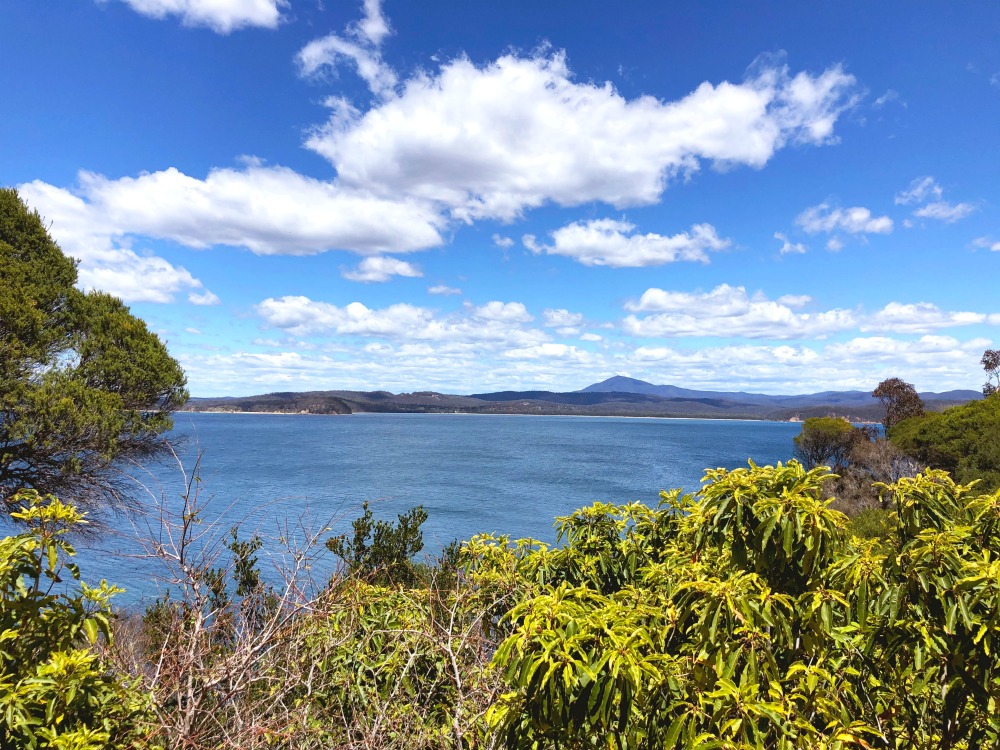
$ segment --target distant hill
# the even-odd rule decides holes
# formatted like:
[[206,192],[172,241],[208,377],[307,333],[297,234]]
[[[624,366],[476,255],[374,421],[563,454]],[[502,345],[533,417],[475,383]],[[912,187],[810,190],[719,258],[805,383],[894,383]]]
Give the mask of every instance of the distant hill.
[[[669,385],[655,385],[644,381],[618,376],[573,392],[529,391],[507,391],[466,395],[453,395],[426,391],[398,394],[382,391],[344,391],[278,392],[246,397],[192,398],[184,409],[188,411],[268,413],[345,414],[369,412],[570,415],[762,419],[783,421],[829,415],[842,416],[854,421],[880,421],[883,407],[865,391],[832,391],[803,395],[778,396],[740,392],[718,392],[687,389]],[[931,393],[920,394],[931,408],[939,409],[981,397],[976,391],[951,391],[939,394]]]
[[[741,403],[789,408],[806,408],[819,405],[833,405],[845,407],[869,406],[873,401],[870,391],[829,391],[799,395],[773,395],[742,392],[724,392],[691,390],[671,385],[657,385],[644,381],[622,376],[615,376],[604,381],[589,386],[578,392],[584,393],[609,392],[634,393],[671,398],[718,398]],[[946,402],[950,405],[983,398],[981,392],[970,390],[955,390],[941,393],[927,392],[919,393],[924,402]]]

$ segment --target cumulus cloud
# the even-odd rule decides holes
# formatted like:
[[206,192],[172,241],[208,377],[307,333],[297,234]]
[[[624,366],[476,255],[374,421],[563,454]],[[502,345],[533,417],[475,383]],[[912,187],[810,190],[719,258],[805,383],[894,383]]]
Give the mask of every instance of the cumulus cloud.
[[586,222],[576,222],[560,228],[551,233],[552,245],[542,245],[530,234],[523,237],[524,245],[535,254],[559,255],[571,258],[587,266],[634,267],[654,266],[682,260],[708,262],[708,252],[723,250],[731,244],[729,240],[720,238],[712,224],[695,224],[690,231],[668,236],[653,233],[643,234],[634,233],[635,225],[623,220],[599,219]]
[[749,296],[745,288],[723,284],[707,293],[673,292],[651,287],[638,300],[625,304],[628,311],[655,313],[644,317],[629,315],[622,322],[623,329],[629,334],[644,337],[671,337],[696,336],[788,339],[793,338],[819,338],[856,327],[858,320],[854,311],[839,309],[816,313],[798,313],[791,308],[803,305],[800,299],[792,299],[793,305],[767,299],[762,295]]
[[603,337],[597,334],[590,332],[586,332],[581,335],[580,338],[582,341],[591,342],[598,342],[603,341]]
[[783,243],[778,252],[783,255],[788,254],[804,254],[807,250],[805,245],[801,243],[792,243],[783,233],[775,232],[773,237]]
[[514,242],[512,238],[495,233],[492,236],[492,240],[495,245],[500,248],[507,249],[513,246]]
[[596,200],[619,207],[655,203],[671,180],[699,169],[700,164],[764,166],[777,150],[790,143],[824,144],[834,140],[834,126],[841,113],[854,102],[855,79],[836,66],[816,75],[790,72],[782,65],[760,65],[742,83],[704,83],[681,100],[666,102],[647,96],[627,100],[610,85],[574,81],[562,53],[521,57],[510,53],[482,67],[463,57],[444,64],[436,73],[421,73],[406,81],[400,91],[363,114],[339,100],[331,100],[332,116],[307,139],[307,146],[331,161],[344,184],[388,195],[405,194],[445,204],[458,219],[497,218],[511,221],[525,210],[551,201],[568,207]]
[[570,345],[549,342],[528,347],[508,350],[502,355],[511,359],[537,360],[542,359],[569,359],[579,362],[591,360],[594,356],[589,352]]
[[364,258],[356,268],[344,271],[342,275],[345,279],[362,282],[386,282],[393,276],[414,277],[422,277],[422,273],[419,268],[409,263],[395,258],[379,256]]
[[988,237],[978,237],[971,243],[974,248],[981,248],[988,249],[992,251],[1000,252],[1000,241],[995,241]]
[[583,314],[570,312],[568,309],[556,309],[548,308],[543,311],[544,326],[549,327],[558,328],[575,327],[579,326],[584,320]]
[[689,293],[650,288],[638,299],[626,303],[625,309],[634,313],[653,313],[644,317],[630,315],[621,322],[625,331],[636,336],[657,337],[709,336],[723,338],[825,338],[834,333],[855,329],[865,332],[890,332],[900,334],[922,334],[941,329],[980,324],[1000,324],[1000,313],[953,311],[943,310],[931,303],[908,303],[890,302],[878,311],[866,314],[861,310],[838,309],[806,313],[796,311],[813,302],[811,297],[803,295],[785,295],[773,301],[761,294],[749,295],[744,288],[723,284],[706,293]]
[[65,203],[75,200],[78,212],[87,214],[89,224],[105,227],[110,236],[137,235],[168,239],[199,250],[218,244],[246,248],[259,255],[309,255],[340,248],[364,255],[417,251],[441,244],[442,220],[430,206],[417,200],[381,198],[308,177],[283,167],[267,167],[251,161],[244,169],[213,169],[204,180],[189,176],[174,168],[115,180],[89,172],[80,172],[78,195],[37,181],[23,187]]
[[937,329],[986,323],[993,317],[985,313],[944,311],[932,303],[923,302],[914,304],[891,302],[877,312],[867,318],[861,326],[861,331],[889,331],[897,333],[926,333]]
[[192,304],[202,306],[212,306],[220,304],[221,302],[220,298],[209,290],[205,290],[203,291],[191,291],[188,295],[188,299]]
[[511,302],[491,301],[479,307],[472,307],[472,315],[476,318],[494,321],[512,323],[522,323],[531,322],[533,318],[521,302]]
[[839,208],[824,202],[803,211],[796,219],[796,224],[809,234],[826,233],[840,231],[850,234],[889,234],[893,228],[893,220],[887,216],[874,217],[869,209],[863,207]]
[[50,233],[66,253],[78,260],[78,285],[85,290],[97,289],[112,294],[130,303],[139,302],[167,303],[174,301],[177,295],[187,292],[189,301],[195,304],[218,304],[218,298],[187,270],[155,255],[136,252],[132,247],[132,239],[124,237],[83,199],[67,191],[38,181],[18,186],[21,198],[39,213],[49,225]]
[[462,294],[462,289],[453,287],[441,284],[443,285],[436,285],[429,287],[427,291],[429,294],[445,296],[460,295]]
[[169,16],[177,16],[185,26],[200,26],[207,27],[221,34],[227,34],[235,30],[247,27],[277,28],[282,19],[281,10],[289,6],[287,0],[121,0],[142,15],[157,19],[163,19]]
[[302,296],[267,298],[256,306],[256,312],[267,326],[280,329],[294,336],[354,336],[396,340],[407,346],[422,341],[443,343],[461,348],[487,345],[515,348],[531,346],[548,341],[548,336],[543,331],[522,327],[533,318],[521,303],[493,301],[479,307],[468,307],[460,314],[438,317],[433,310],[403,303],[394,304],[382,309],[372,309],[359,302],[353,302],[342,307]]
[[569,344],[541,341],[512,344],[507,340],[431,339],[408,343],[364,340],[350,346],[339,344],[337,352],[201,353],[182,352],[179,356],[193,386],[205,392],[239,394],[272,389],[279,383],[301,390],[336,387],[370,390],[373,385],[395,391],[413,390],[414,383],[443,392],[464,393],[506,389],[537,389],[566,390],[583,387],[617,372],[649,381],[715,390],[739,390],[770,393],[804,393],[832,389],[871,390],[878,381],[895,375],[915,384],[921,391],[968,387],[969,373],[979,370],[978,360],[989,341],[980,337],[962,341],[951,336],[927,335],[916,339],[866,335],[824,344],[729,344],[700,348],[659,345],[616,348],[585,353]]

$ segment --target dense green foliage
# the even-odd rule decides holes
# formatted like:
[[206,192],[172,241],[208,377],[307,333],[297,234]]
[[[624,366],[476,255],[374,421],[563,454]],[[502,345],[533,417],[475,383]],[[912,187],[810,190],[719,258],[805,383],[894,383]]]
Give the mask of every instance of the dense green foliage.
[[418,573],[412,559],[423,549],[423,539],[420,527],[428,516],[422,506],[418,506],[398,516],[397,524],[382,520],[375,520],[367,502],[362,505],[362,515],[352,523],[352,536],[341,535],[328,540],[325,546],[347,564],[348,574],[375,584],[413,586],[418,580]]
[[847,467],[852,449],[861,435],[860,431],[845,419],[833,417],[817,417],[806,419],[803,424],[802,432],[793,439],[797,457],[809,468],[825,465],[839,471]]
[[493,663],[504,670],[510,689],[490,712],[508,747],[795,748],[803,747],[968,748],[998,745],[1000,726],[995,707],[1000,694],[1000,525],[1000,494],[979,496],[936,471],[883,488],[892,506],[893,532],[879,544],[845,533],[846,519],[820,497],[824,474],[790,465],[709,472],[707,486],[694,498],[667,493],[659,510],[635,506],[594,506],[562,521],[567,544],[556,550],[541,549],[520,561],[529,594],[509,613],[516,630],[501,644]]
[[[39,582],[59,575],[55,558],[72,551],[60,534],[79,517],[57,501],[33,502],[23,515],[32,533],[7,539],[1,549],[7,585],[2,633],[5,703],[22,707],[4,726],[51,743],[47,731],[92,733],[70,748],[98,746],[107,735],[115,747],[220,748],[537,748],[711,748],[785,750],[796,748],[975,748],[1000,746],[1000,492],[986,495],[935,470],[878,487],[886,507],[848,521],[823,494],[832,474],[793,463],[709,472],[699,493],[664,492],[659,506],[595,504],[560,519],[557,545],[483,535],[465,542],[446,577],[437,568],[407,584],[356,565],[308,599],[293,576],[274,589],[257,569],[262,539],[226,539],[230,562],[222,567],[194,559],[198,508],[185,512],[174,547],[182,575],[178,595],[153,607],[132,642],[116,638],[114,670],[87,643],[108,640],[107,587],[61,598],[44,592]],[[418,538],[422,514],[413,513],[382,531],[400,537],[381,551],[399,551]],[[354,529],[369,551],[375,525],[365,512]],[[85,665],[66,674],[66,653]],[[297,570],[308,567],[308,556],[296,555]]]
[[63,500],[94,510],[122,499],[121,484],[111,470],[115,459],[140,459],[161,447],[157,436],[171,426],[170,413],[187,399],[184,374],[160,341],[121,301],[103,293],[83,293],[74,287],[77,277],[75,266],[51,239],[38,213],[29,210],[13,189],[0,189],[0,360],[0,501],[9,500],[17,490],[28,488],[59,495]]
[[[75,553],[65,535],[85,521],[75,509],[56,500],[28,490],[16,496],[14,518],[27,526],[26,532],[0,540],[0,747],[97,750],[113,743],[115,747],[136,747],[153,721],[148,697],[129,680],[110,673],[109,664],[92,649],[100,641],[107,645],[111,637],[110,597],[118,590],[104,582],[95,588],[79,581],[79,570],[67,559]],[[70,588],[60,585],[67,575],[75,582]]]
[[980,479],[982,490],[1000,488],[1000,395],[995,394],[984,399],[905,421],[895,426],[889,433],[890,440],[901,450],[912,456],[924,465],[949,471],[962,483]]

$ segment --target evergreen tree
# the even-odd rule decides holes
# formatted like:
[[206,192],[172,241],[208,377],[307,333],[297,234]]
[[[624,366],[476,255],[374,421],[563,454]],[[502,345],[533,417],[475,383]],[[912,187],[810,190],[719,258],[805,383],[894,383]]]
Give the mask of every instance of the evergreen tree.
[[172,426],[170,414],[187,400],[184,373],[157,336],[118,299],[100,292],[83,292],[73,286],[77,279],[75,261],[65,256],[50,236],[39,215],[27,207],[14,189],[0,189],[0,340],[0,502],[10,502],[16,492],[25,488],[53,494],[86,510],[121,508],[128,496],[117,463],[145,458],[162,448],[161,434]]

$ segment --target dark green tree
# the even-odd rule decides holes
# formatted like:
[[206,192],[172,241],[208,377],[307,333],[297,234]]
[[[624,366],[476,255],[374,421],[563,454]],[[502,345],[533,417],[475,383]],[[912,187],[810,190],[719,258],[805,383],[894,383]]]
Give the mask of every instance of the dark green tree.
[[424,548],[421,526],[429,517],[421,505],[398,515],[398,523],[375,519],[366,501],[362,507],[363,515],[352,522],[353,536],[349,539],[345,534],[327,540],[326,546],[346,563],[349,572],[377,585],[391,585],[414,586],[420,578],[412,558]]
[[980,479],[979,491],[1000,489],[1000,397],[988,398],[902,422],[894,427],[889,435],[893,444],[925,466],[948,471],[961,483]]
[[893,425],[906,419],[922,415],[924,411],[924,403],[912,385],[897,378],[890,378],[880,382],[871,395],[880,401],[886,408],[883,424],[887,432]]
[[845,419],[834,417],[807,418],[803,424],[802,432],[794,438],[796,456],[809,468],[826,465],[838,473],[847,467],[854,445],[860,440],[867,440],[867,436]]
[[100,292],[83,292],[73,286],[78,278],[74,261],[65,256],[50,236],[37,212],[30,210],[13,189],[0,189],[0,344],[0,502],[9,503],[18,490],[31,489],[55,495],[86,510],[119,509],[128,502],[127,483],[120,471],[121,463],[146,458],[163,448],[161,434],[172,426],[171,413],[187,401],[184,373],[157,336],[118,299]]

